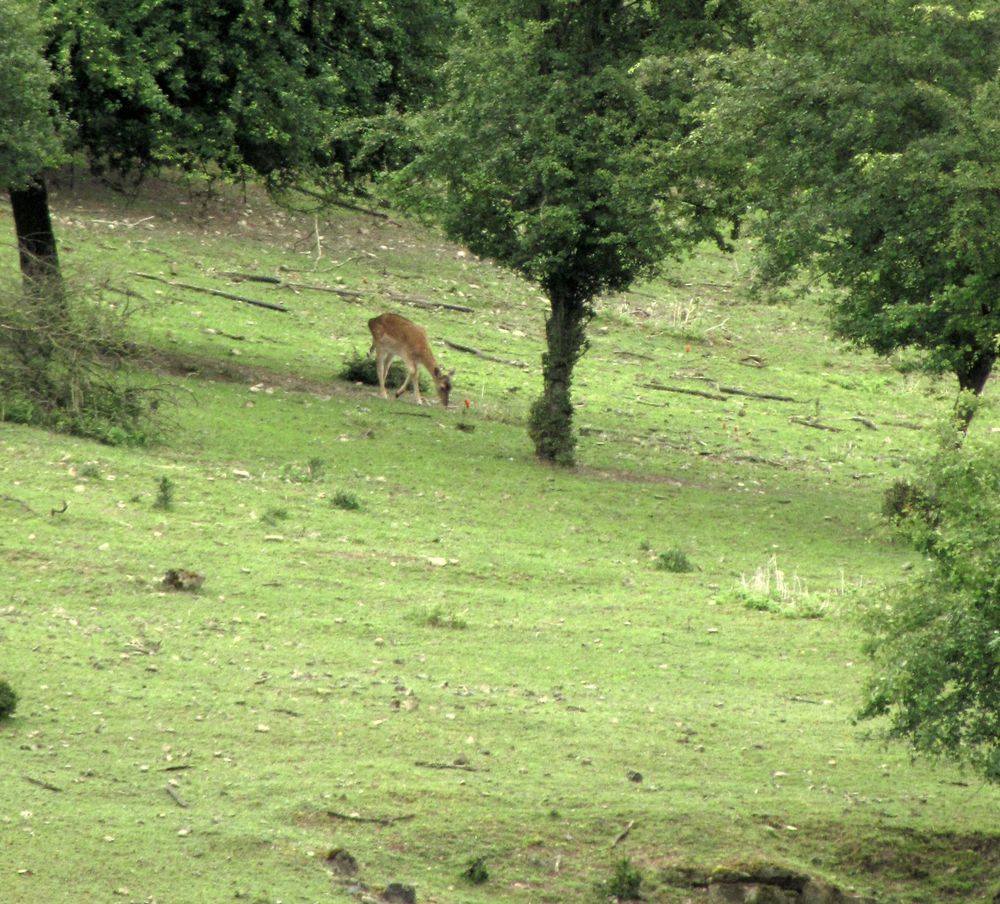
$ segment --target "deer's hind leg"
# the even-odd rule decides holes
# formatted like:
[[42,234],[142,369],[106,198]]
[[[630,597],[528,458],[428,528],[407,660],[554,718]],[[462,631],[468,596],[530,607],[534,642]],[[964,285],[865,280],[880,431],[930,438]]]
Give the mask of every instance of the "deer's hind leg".
[[380,394],[382,398],[387,398],[386,384],[386,379],[393,355],[391,352],[379,350],[376,355],[376,369],[379,382]]

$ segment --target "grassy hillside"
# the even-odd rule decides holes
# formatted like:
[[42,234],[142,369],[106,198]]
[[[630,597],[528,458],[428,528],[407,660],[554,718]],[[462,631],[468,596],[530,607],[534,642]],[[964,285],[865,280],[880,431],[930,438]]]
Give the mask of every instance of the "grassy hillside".
[[[577,471],[552,470],[534,463],[523,421],[539,382],[545,303],[536,291],[421,229],[346,213],[325,221],[279,212],[256,194],[156,183],[131,198],[68,180],[53,193],[65,269],[132,309],[132,328],[166,397],[162,443],[136,452],[0,423],[0,549],[7,580],[0,601],[0,671],[22,696],[16,717],[0,726],[0,884],[5,902],[305,902],[363,900],[393,882],[416,886],[418,902],[593,902],[623,857],[641,870],[646,901],[704,901],[700,878],[715,868],[764,863],[795,869],[888,902],[989,901],[998,890],[1000,792],[940,764],[911,763],[907,750],[866,742],[851,721],[866,668],[853,615],[860,595],[920,564],[879,523],[881,493],[931,442],[931,426],[952,404],[951,384],[901,374],[829,340],[818,304],[806,292],[766,305],[746,301],[747,260],[706,249],[659,281],[602,302],[575,385],[581,441]],[[456,368],[453,410],[378,399],[375,390],[338,379],[344,360],[368,350],[367,318],[389,309],[426,325],[441,364]],[[173,568],[205,575],[197,592],[168,589],[162,577]],[[281,313],[180,286],[222,291],[288,307]],[[685,556],[695,570],[679,574],[657,566]],[[413,299],[471,308],[471,312],[413,307]],[[481,858],[487,880],[477,885],[462,875]],[[7,242],[0,266],[12,278],[17,254]],[[990,430],[997,408],[987,407],[975,429]],[[12,236],[9,209],[0,208],[0,231]],[[225,274],[276,277],[281,283],[252,282]]]

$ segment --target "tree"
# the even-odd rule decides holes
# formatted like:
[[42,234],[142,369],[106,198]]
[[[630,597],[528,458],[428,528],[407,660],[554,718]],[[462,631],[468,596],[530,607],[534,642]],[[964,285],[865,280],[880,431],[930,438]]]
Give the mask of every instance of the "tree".
[[927,561],[923,574],[892,588],[869,606],[866,615],[867,651],[874,663],[873,674],[866,686],[861,718],[887,717],[885,736],[908,741],[918,753],[945,757],[970,765],[991,782],[1000,782],[1000,452],[995,441],[958,443],[953,429],[946,433],[940,448],[907,492],[910,503],[900,518],[900,528]]
[[[399,152],[397,116],[427,93],[443,53],[451,20],[451,5],[433,0],[407,0],[390,8],[376,0],[194,0],[182,4],[167,0],[51,0],[51,23],[47,54],[56,76],[51,92],[61,114],[75,126],[69,150],[81,152],[95,168],[140,172],[165,165],[237,178],[262,177],[272,188],[303,179],[338,189],[394,161]],[[41,156],[35,169],[24,178],[19,203],[34,234],[41,236],[49,217]],[[35,255],[49,271],[59,271],[50,225]],[[31,78],[33,97],[49,83],[41,73]],[[15,217],[21,239],[21,218]]]
[[468,4],[445,73],[445,87],[434,115],[425,119],[421,155],[406,175],[432,192],[428,205],[451,237],[540,285],[549,302],[543,363],[543,392],[531,409],[529,432],[540,459],[567,465],[574,461],[571,391],[573,368],[586,348],[586,327],[597,295],[627,288],[633,281],[656,271],[665,258],[714,232],[712,219],[676,187],[680,180],[672,152],[684,131],[683,104],[690,94],[691,53],[697,48],[724,45],[732,38],[726,27],[740,19],[735,3],[667,1],[636,3],[601,0],[505,0],[490,4]]
[[40,16],[38,0],[11,0],[0,7],[0,185],[7,188],[16,225],[21,266],[27,286],[37,288],[57,277],[55,241],[48,244],[52,232],[46,204],[41,222],[30,216],[35,207],[31,200],[40,194],[44,199],[44,185],[38,182],[37,174],[61,159],[61,145],[57,133],[55,111],[49,95],[53,75],[44,57],[44,19]]
[[751,0],[756,45],[719,62],[719,89],[706,109],[698,138],[706,158],[744,156],[743,178],[752,205],[762,214],[757,225],[765,246],[765,277],[784,281],[803,268],[820,272],[839,291],[832,308],[834,328],[842,337],[885,356],[905,347],[919,350],[927,369],[954,373],[961,389],[981,393],[996,360],[1000,318],[1000,248],[993,233],[1000,214],[1000,2],[967,0],[943,4],[920,4],[907,0],[819,0],[805,5],[795,0]]

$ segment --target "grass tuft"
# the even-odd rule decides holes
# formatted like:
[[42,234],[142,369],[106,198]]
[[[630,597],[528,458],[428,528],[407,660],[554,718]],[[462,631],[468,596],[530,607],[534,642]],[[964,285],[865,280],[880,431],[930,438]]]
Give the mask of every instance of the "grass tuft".
[[655,560],[655,567],[657,570],[666,571],[673,573],[690,573],[695,571],[696,567],[689,559],[685,552],[678,548],[672,548],[659,554]]
[[0,719],[6,718],[12,715],[16,708],[18,700],[18,696],[9,683],[5,679],[0,679]]
[[331,500],[332,507],[347,511],[355,511],[360,510],[361,504],[354,494],[346,491],[338,491]]

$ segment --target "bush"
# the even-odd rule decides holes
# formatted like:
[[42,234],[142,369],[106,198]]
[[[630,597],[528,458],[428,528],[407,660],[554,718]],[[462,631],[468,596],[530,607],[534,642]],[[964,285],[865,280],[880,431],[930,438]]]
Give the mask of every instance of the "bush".
[[944,757],[970,765],[989,781],[1000,782],[1000,610],[1000,448],[995,437],[977,444],[970,438],[962,445],[953,431],[943,437],[940,449],[923,467],[914,485],[928,504],[912,508],[898,528],[927,560],[924,572],[890,588],[868,602],[863,616],[869,639],[865,648],[875,666],[867,685],[859,719],[886,718],[883,736],[905,740],[919,753]]
[[[375,358],[367,355],[363,356],[354,351],[351,358],[346,360],[340,374],[341,378],[350,382],[378,386],[378,379]],[[386,380],[386,389],[397,388],[402,385],[406,378],[407,373],[404,365],[400,359],[394,359],[390,365]],[[421,393],[430,393],[430,387],[422,371],[418,371],[418,379]]]
[[477,885],[486,883],[489,879],[489,874],[484,857],[479,857],[470,861],[467,867],[461,874],[462,878],[469,883]]
[[128,382],[127,365],[137,352],[126,337],[125,324],[129,313],[104,302],[99,293],[68,289],[63,293],[50,295],[26,293],[20,285],[5,284],[0,289],[0,421],[22,423],[89,438],[111,445],[144,445],[152,438],[154,415],[157,405],[153,390]]
[[334,496],[332,500],[332,505],[339,509],[347,511],[356,511],[360,509],[361,505],[357,498],[354,494],[344,491],[338,491]]
[[158,510],[169,511],[173,509],[174,501],[175,484],[168,476],[163,476],[156,482],[157,490],[157,494],[153,504],[153,508]]
[[0,720],[8,717],[12,715],[16,708],[18,700],[18,696],[10,685],[6,680],[0,679]]
[[642,880],[642,873],[633,866],[627,857],[615,863],[612,877],[609,881],[599,884],[598,889],[599,894],[605,897],[612,897],[619,901],[630,901],[641,900],[640,891]]
[[673,548],[659,554],[655,561],[655,566],[657,570],[662,570],[674,573],[689,573],[695,571],[696,567],[691,563],[686,554],[680,548]]

